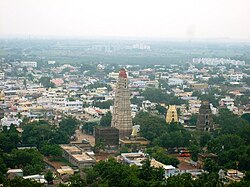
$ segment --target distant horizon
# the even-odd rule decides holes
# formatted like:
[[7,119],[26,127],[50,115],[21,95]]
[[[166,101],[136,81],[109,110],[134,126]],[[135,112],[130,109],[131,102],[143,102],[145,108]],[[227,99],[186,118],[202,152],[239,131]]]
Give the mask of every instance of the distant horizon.
[[193,39],[188,38],[162,37],[152,37],[124,36],[78,36],[70,35],[72,36],[67,35],[63,36],[49,35],[0,35],[0,39],[23,39],[27,40],[38,39],[47,40],[45,39],[51,40],[55,39],[62,40],[71,40],[69,39],[76,40],[119,40],[130,41],[128,40],[134,41],[132,40],[139,41],[156,41],[169,42],[167,41],[174,42],[206,42],[231,43],[229,42],[236,43],[250,43],[250,39],[224,38],[191,38]]
[[109,0],[76,0],[72,1],[68,0],[6,0],[0,0],[0,38],[7,36],[12,37],[22,36],[27,37],[58,38],[124,38],[172,40],[185,40],[189,41],[202,40],[248,41],[250,41],[250,0],[244,0],[166,0],[129,0],[125,1]]

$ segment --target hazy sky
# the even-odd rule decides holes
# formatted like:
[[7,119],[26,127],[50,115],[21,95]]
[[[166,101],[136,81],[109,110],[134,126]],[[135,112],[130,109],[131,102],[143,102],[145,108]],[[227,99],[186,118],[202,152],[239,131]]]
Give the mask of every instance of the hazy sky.
[[9,35],[53,36],[98,37],[106,36],[109,37],[127,37],[172,38],[185,38],[189,39],[202,38],[220,38],[243,39],[250,39],[250,0],[0,0],[0,36]]

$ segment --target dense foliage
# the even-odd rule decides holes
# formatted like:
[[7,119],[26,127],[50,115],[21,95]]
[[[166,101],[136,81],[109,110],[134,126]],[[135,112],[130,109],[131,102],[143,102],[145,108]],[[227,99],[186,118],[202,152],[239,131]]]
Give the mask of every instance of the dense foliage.
[[139,112],[134,119],[134,123],[140,125],[140,131],[141,135],[151,141],[152,141],[153,145],[155,145],[167,148],[181,147],[185,147],[189,145],[191,139],[191,135],[190,132],[185,129],[180,125],[174,123],[172,124],[168,124],[167,126],[165,119],[159,116],[144,112]]
[[55,85],[52,81],[51,83],[51,78],[49,77],[41,77],[39,80],[40,83],[46,88],[54,88],[55,86]]
[[9,153],[7,153],[3,154],[2,159],[3,157],[4,162],[8,168],[22,168],[24,172],[24,175],[28,175],[40,173],[43,170],[44,166],[43,161],[43,157],[39,151],[33,148],[29,149],[19,149],[21,150],[14,149]]
[[146,88],[145,91],[142,92],[142,97],[143,95],[145,99],[150,101],[153,102],[160,103],[164,103],[168,105],[177,105],[184,104],[184,101],[180,99],[172,94],[168,94],[164,92],[164,91],[160,89],[150,88]]
[[43,187],[44,185],[40,183],[38,183],[35,181],[30,180],[21,178],[22,177],[16,177],[15,179],[11,180],[7,180],[3,183],[4,187]]
[[[78,123],[75,119],[69,118],[65,118],[60,122],[59,127],[54,126],[50,124],[46,121],[41,121],[29,123],[24,122],[22,137],[18,132],[14,126],[10,126],[8,131],[5,127],[0,134],[0,183],[4,183],[4,186],[40,186],[35,183],[25,180],[17,178],[12,181],[6,180],[4,176],[8,168],[19,168],[23,169],[24,175],[29,175],[41,173],[44,169],[43,154],[46,156],[61,156],[62,152],[61,148],[58,144],[64,143],[68,143],[71,137],[75,132]],[[17,149],[19,145],[21,147],[26,146],[22,149]]]
[[112,116],[111,112],[107,112],[104,116],[103,115],[100,121],[100,125],[103,126],[107,126],[105,127],[111,126]]
[[164,149],[160,147],[152,147],[154,148],[150,148],[146,149],[146,153],[147,153],[153,158],[162,163],[166,165],[172,165],[176,167],[177,167],[178,163],[179,165],[179,160],[175,157],[171,157],[167,155],[167,153],[166,149]]
[[12,125],[11,125],[9,130],[8,131],[6,127],[4,127],[2,132],[0,134],[0,149],[1,149],[5,152],[9,152],[13,149],[17,147],[17,146],[20,142],[20,138],[18,134],[18,132],[14,126]]
[[108,161],[101,161],[97,163],[94,167],[87,172],[86,181],[87,184],[93,186],[118,186],[122,187],[133,186],[164,186],[162,185],[163,179],[163,170],[161,169],[155,169],[151,167],[150,166],[150,162],[147,160],[144,164],[141,169],[135,166],[130,167],[130,166],[125,164],[121,164],[117,162],[113,159],[109,159]]
[[[109,187],[128,187],[126,186],[135,187],[139,187],[143,186],[148,187],[148,186],[161,187],[165,186],[166,187],[222,187],[226,186],[231,187],[235,186],[240,187],[248,187],[250,183],[250,179],[248,173],[247,174],[240,183],[235,183],[227,185],[223,184],[217,173],[212,172],[208,174],[204,172],[198,179],[194,180],[191,175],[192,174],[187,173],[175,176],[172,176],[166,179],[164,178],[162,169],[158,169],[150,167],[150,161],[146,160],[141,168],[135,166],[131,166],[124,164],[118,163],[113,159],[109,159],[106,161],[101,161],[97,163],[94,167],[85,171],[86,175],[83,177],[77,174],[72,176],[70,179],[70,187],[79,187],[86,186],[97,187],[102,186]],[[63,185],[59,185],[62,187]]]
[[113,101],[112,100],[108,100],[106,101],[94,101],[93,106],[97,107],[101,109],[110,109],[110,105],[111,107],[113,105]]
[[55,126],[51,125],[46,121],[41,121],[29,123],[23,127],[22,140],[23,144],[34,145],[38,147],[39,148],[45,143],[49,142],[51,144],[59,144],[68,143],[70,139],[71,136],[74,135],[76,127],[77,127],[78,123],[75,119],[71,118],[64,118],[59,124],[59,128]]
[[98,125],[98,123],[94,122],[87,122],[82,126],[82,130],[84,130],[86,134],[91,134],[92,135],[94,131],[94,127]]

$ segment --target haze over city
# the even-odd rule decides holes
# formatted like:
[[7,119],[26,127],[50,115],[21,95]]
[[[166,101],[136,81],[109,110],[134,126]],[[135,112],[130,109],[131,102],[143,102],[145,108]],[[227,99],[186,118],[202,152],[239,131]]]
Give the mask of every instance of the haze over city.
[[13,36],[33,36],[37,37],[42,36],[53,37],[113,37],[146,38],[188,39],[215,39],[250,40],[250,23],[249,19],[250,15],[250,1],[246,0],[128,0],[124,1],[110,0],[93,0],[89,1],[83,0],[76,0],[72,1],[68,0],[21,0],[0,0],[0,37]]

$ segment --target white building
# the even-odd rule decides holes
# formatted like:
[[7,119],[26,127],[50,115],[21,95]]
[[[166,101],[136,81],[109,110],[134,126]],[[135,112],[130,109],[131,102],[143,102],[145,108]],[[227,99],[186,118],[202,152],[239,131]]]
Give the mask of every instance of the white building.
[[11,125],[13,125],[19,127],[20,123],[21,125],[22,120],[21,119],[8,117],[5,117],[1,119],[0,124],[2,127],[7,127],[8,131],[9,130]]
[[48,61],[49,66],[50,65],[53,65],[57,62],[55,61]]
[[134,112],[138,112],[138,106],[134,104],[131,104],[130,107],[131,107],[131,111]]
[[243,78],[243,74],[231,74],[230,76],[229,74],[230,81],[236,81],[237,82],[242,80]]
[[208,65],[216,66],[218,65],[231,64],[237,66],[245,66],[245,61],[235,60],[231,59],[217,58],[193,58],[193,63],[202,63]]
[[182,85],[183,84],[183,80],[182,79],[174,78],[169,78],[168,81],[168,85],[171,85],[169,86],[174,85]]
[[64,105],[65,108],[70,110],[71,109],[72,109],[75,110],[73,109],[82,110],[83,106],[83,102],[78,100],[76,101],[66,101]]
[[5,73],[4,72],[0,72],[0,80],[3,80],[5,77]]
[[154,159],[151,159],[151,164],[150,162],[151,167],[158,168],[163,168],[164,170],[164,176],[167,178],[171,176],[177,175],[178,173],[178,172],[174,166],[170,165],[166,165]]
[[219,102],[219,105],[225,107],[231,111],[234,111],[236,107],[234,105],[234,99],[233,99],[228,96],[224,97],[226,98],[222,98]]
[[108,76],[109,78],[118,79],[119,73],[113,72],[109,73]]
[[155,107],[156,105],[148,100],[144,101],[142,103],[142,109],[145,110],[151,109],[155,109]]
[[[122,153],[121,156],[121,160],[125,163],[129,164],[130,165],[135,165],[139,167],[141,167],[144,160],[148,159],[144,153],[140,152],[136,152],[132,153]],[[164,177],[169,177],[178,174],[178,172],[174,166],[170,165],[166,165],[154,159],[151,159],[150,162],[151,167],[158,168],[163,168],[164,170]]]
[[47,180],[45,179],[44,175],[37,174],[35,175],[24,176],[23,179],[26,179],[33,180],[39,183],[43,184],[47,184]]
[[36,68],[37,66],[37,62],[33,61],[21,61],[20,64],[22,67],[31,67]]

